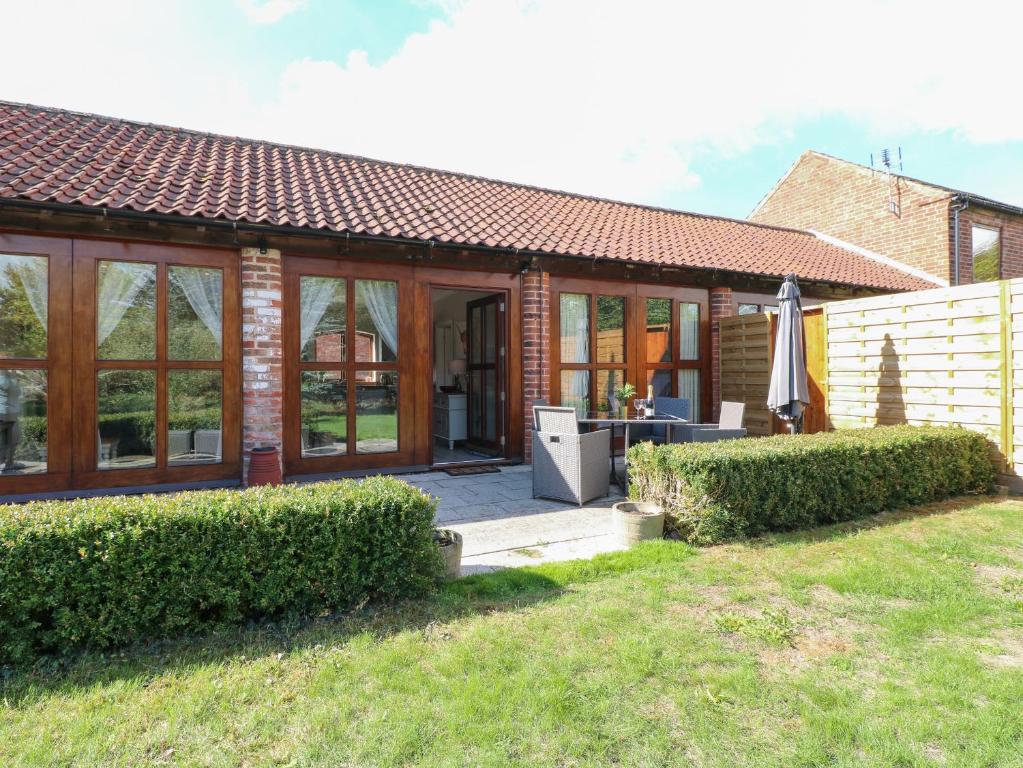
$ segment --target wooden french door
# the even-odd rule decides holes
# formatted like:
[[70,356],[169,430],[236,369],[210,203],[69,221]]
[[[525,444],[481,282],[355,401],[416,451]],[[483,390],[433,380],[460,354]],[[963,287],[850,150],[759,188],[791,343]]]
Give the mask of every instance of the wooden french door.
[[142,486],[238,478],[241,466],[239,273],[236,253],[220,250],[0,233],[0,495],[71,489]]
[[284,345],[285,403],[284,456],[286,474],[303,475],[412,464],[414,444],[414,326],[412,273],[408,267],[290,256],[284,259]]
[[73,488],[91,488],[239,478],[241,466],[240,280],[237,254],[230,251],[139,243],[75,240],[73,250],[74,311]]
[[588,411],[608,411],[610,398],[622,384],[633,383],[639,397],[644,397],[650,386],[655,396],[683,397],[691,401],[691,417],[697,420],[709,415],[711,395],[709,297],[706,289],[556,277],[551,282],[551,317],[552,339],[550,386],[552,402]]
[[468,349],[466,368],[468,385],[468,446],[475,451],[496,455],[502,452],[505,440],[505,361],[507,353],[505,345],[505,301],[503,293],[468,302],[467,307],[467,321]]

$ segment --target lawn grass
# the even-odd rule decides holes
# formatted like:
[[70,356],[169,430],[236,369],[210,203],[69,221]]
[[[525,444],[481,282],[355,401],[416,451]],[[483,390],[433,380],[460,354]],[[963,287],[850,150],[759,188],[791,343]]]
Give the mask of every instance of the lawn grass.
[[664,541],[588,561],[539,565],[451,582],[436,598],[293,626],[269,625],[112,654],[82,656],[59,668],[8,671],[0,711],[0,765],[563,766],[1023,766],[1023,501],[962,500],[821,530],[699,550]]

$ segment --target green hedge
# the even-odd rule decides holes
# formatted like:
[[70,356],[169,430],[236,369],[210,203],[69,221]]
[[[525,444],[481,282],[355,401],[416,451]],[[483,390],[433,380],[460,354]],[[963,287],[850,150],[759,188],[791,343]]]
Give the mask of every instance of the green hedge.
[[181,493],[176,495],[116,497],[0,507],[0,661],[21,663],[41,652],[65,652],[78,647],[102,648],[262,617],[310,614],[325,609],[345,609],[368,599],[387,599],[426,593],[436,584],[443,567],[432,534],[435,503],[428,495],[392,477],[307,485]]
[[706,544],[773,531],[793,530],[847,520],[887,510],[990,489],[995,477],[992,446],[984,436],[962,428],[897,426],[804,435],[656,446],[644,442],[630,448],[630,496],[662,503],[675,529],[690,543]]

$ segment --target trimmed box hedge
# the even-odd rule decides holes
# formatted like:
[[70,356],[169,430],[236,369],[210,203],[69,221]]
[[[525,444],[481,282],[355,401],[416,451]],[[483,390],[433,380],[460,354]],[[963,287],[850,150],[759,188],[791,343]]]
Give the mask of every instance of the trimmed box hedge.
[[995,476],[992,446],[983,435],[962,428],[894,426],[803,435],[721,441],[716,443],[655,445],[640,442],[629,450],[630,496],[662,504],[669,518],[669,523],[685,540],[697,544],[707,544],[774,531],[801,529],[969,493],[986,492],[992,488]]
[[435,501],[426,494],[392,477],[318,484],[87,499],[0,507],[0,661],[23,662],[42,652],[63,653],[79,647],[103,648],[254,619],[349,608],[369,599],[388,599],[422,594],[432,589],[442,575],[441,557],[432,537]]

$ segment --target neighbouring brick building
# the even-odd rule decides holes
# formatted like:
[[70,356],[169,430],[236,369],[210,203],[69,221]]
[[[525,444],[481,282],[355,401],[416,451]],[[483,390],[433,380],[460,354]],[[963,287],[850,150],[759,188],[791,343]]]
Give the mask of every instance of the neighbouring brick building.
[[804,152],[749,216],[751,222],[809,230],[881,254],[954,285],[1023,275],[1023,209],[954,189],[846,161],[814,151]]
[[693,418],[714,419],[719,399],[718,319],[771,304],[783,275],[797,273],[807,301],[918,289],[937,284],[905,267],[804,231],[630,204],[334,153],[0,101],[0,497],[69,490],[239,484],[249,449],[266,444],[281,448],[284,475],[294,478],[482,460],[529,460],[530,407],[537,398],[601,411],[614,387],[626,382],[690,400]]

